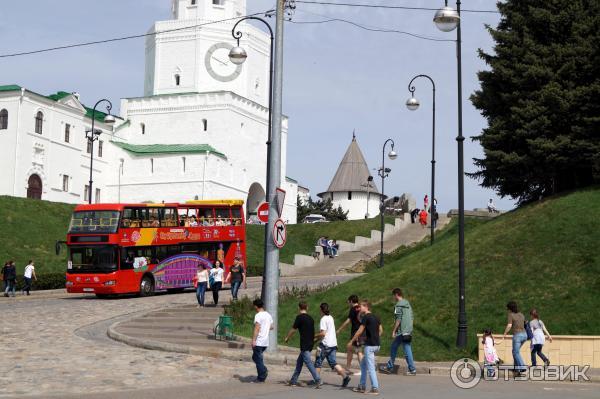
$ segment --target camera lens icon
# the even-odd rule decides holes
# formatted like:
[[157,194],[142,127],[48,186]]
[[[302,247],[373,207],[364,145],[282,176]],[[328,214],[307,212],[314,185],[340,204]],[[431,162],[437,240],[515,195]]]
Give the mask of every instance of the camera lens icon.
[[482,375],[482,369],[478,362],[472,359],[466,358],[456,360],[453,364],[450,371],[450,376],[453,383],[458,387],[464,389],[469,389],[474,387],[481,381]]

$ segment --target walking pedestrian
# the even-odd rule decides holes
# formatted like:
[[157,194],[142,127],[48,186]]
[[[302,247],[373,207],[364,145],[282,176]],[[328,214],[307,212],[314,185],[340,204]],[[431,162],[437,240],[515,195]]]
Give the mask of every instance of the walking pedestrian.
[[6,289],[8,285],[7,274],[5,270],[6,270],[9,264],[9,263],[7,260],[2,268],[1,272],[3,281],[3,286],[2,291],[4,292]]
[[533,337],[531,341],[531,356],[532,366],[537,366],[536,355],[540,357],[544,363],[546,367],[550,365],[550,361],[542,352],[543,345],[545,344],[545,337],[547,336],[549,341],[552,342],[552,338],[545,325],[540,319],[537,311],[535,308],[530,311],[531,320],[529,324],[533,334]]
[[219,293],[222,286],[223,280],[224,271],[223,269],[223,265],[220,260],[216,260],[214,266],[210,271],[210,286],[212,290],[213,301],[215,306],[217,306],[219,301]]
[[424,209],[426,210],[428,209],[429,199],[428,195],[426,194],[424,197]]
[[205,264],[199,264],[195,279],[196,291],[196,295],[198,303],[198,308],[204,307],[205,297],[206,288],[210,288],[209,281],[209,273]]
[[323,362],[326,359],[331,369],[336,371],[342,378],[342,387],[347,387],[351,379],[350,374],[339,365],[336,360],[337,344],[337,339],[334,319],[330,314],[329,304],[325,303],[321,303],[320,308],[321,317],[320,324],[320,332],[316,335],[315,339],[321,339],[318,349],[315,364],[316,368],[320,376]]
[[491,329],[485,329],[483,333],[482,342],[484,349],[484,367],[486,371],[487,377],[494,377],[496,373],[495,367],[500,363],[500,361],[495,347],[495,343]]
[[419,223],[421,224],[422,228],[425,228],[427,225],[428,212],[424,209],[419,213]]
[[347,346],[347,351],[346,370],[350,372],[352,363],[353,355],[356,351],[359,367],[363,357],[362,348],[365,338],[364,334],[358,341],[352,341],[353,337],[358,330],[361,324],[360,315],[360,306],[358,296],[353,294],[349,296],[347,300],[349,307],[349,311],[347,319],[344,322],[338,329],[336,333],[339,335],[341,331],[342,331],[349,325],[351,326],[350,337]]
[[418,208],[416,208],[412,210],[410,214],[411,218],[411,222],[413,225],[416,221],[420,213],[420,209]]
[[37,281],[37,277],[35,273],[35,269],[33,260],[29,260],[29,264],[25,267],[24,272],[24,286],[22,291],[24,295],[26,293],[29,297],[33,278],[36,282]]
[[304,365],[305,363],[313,379],[313,383],[316,389],[319,389],[321,385],[320,377],[316,370],[311,358],[311,353],[313,349],[315,332],[314,329],[314,319],[307,313],[308,309],[308,304],[303,301],[298,304],[299,312],[292,327],[288,333],[284,341],[287,343],[297,330],[300,335],[300,352],[296,363],[296,367],[288,385],[293,387],[298,386],[298,379]]
[[[360,302],[362,317],[361,325],[351,341],[357,341],[363,333],[367,333],[364,346],[364,355],[361,364],[361,373],[359,385],[353,389],[354,392],[365,393],[372,395],[379,395],[379,385],[377,376],[375,355],[380,349],[380,337],[383,332],[383,328],[379,320],[375,315],[371,313],[371,304],[366,299]],[[371,389],[368,393],[366,390],[367,374],[371,383]]]
[[254,319],[254,328],[252,342],[253,353],[252,358],[256,366],[257,372],[257,377],[254,383],[263,383],[266,381],[268,374],[268,370],[264,363],[263,355],[269,344],[269,331],[273,329],[273,320],[270,314],[264,310],[264,304],[262,300],[257,299],[252,302],[256,312]]
[[403,291],[399,288],[393,288],[392,295],[395,302],[395,306],[394,310],[395,320],[394,326],[392,332],[392,342],[390,352],[390,358],[385,366],[380,367],[380,371],[390,375],[394,368],[395,361],[400,345],[402,346],[408,369],[406,375],[411,376],[416,375],[416,368],[414,364],[414,360],[412,350],[412,336],[414,319],[413,312],[410,302],[403,297]]
[[9,293],[13,292],[12,293],[11,297],[15,297],[16,285],[16,269],[14,261],[10,260],[4,268],[3,273],[6,280],[6,286],[4,292],[4,297],[9,297]]
[[439,218],[439,214],[438,213],[435,205],[433,205],[431,209],[432,210],[431,214],[431,218],[434,230],[435,229],[437,228],[437,223]]
[[518,311],[518,306],[515,301],[511,301],[507,304],[508,316],[508,321],[503,336],[503,340],[512,329],[513,336],[512,337],[512,353],[514,364],[514,370],[515,376],[519,376],[525,369],[525,364],[520,353],[521,346],[527,341],[527,334],[525,328],[525,319],[523,314]]
[[234,259],[234,263],[226,277],[225,282],[231,282],[231,289],[232,299],[237,302],[238,298],[238,292],[242,284],[244,285],[244,289],[247,289],[246,276],[246,272],[241,264],[240,259],[241,258],[237,257]]

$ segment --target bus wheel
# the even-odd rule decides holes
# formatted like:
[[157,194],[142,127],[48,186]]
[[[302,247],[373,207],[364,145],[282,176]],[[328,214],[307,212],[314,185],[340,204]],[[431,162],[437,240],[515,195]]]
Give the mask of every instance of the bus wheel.
[[149,276],[147,275],[142,278],[140,285],[140,296],[144,297],[147,296],[151,296],[154,292],[154,284],[153,279]]

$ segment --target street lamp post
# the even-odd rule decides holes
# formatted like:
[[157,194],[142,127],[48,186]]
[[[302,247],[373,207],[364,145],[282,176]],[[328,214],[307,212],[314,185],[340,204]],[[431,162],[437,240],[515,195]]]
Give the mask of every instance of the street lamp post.
[[380,268],[384,266],[384,237],[385,219],[384,221],[385,213],[385,203],[384,186],[385,180],[389,175],[391,169],[385,167],[385,150],[388,143],[391,143],[391,150],[388,155],[391,161],[397,158],[397,154],[394,150],[394,141],[390,138],[385,141],[383,145],[382,152],[382,165],[378,172],[378,173],[381,178],[382,190],[381,194],[380,211],[381,230],[380,249],[380,253],[379,266]]
[[95,131],[95,121],[96,109],[100,103],[105,102],[107,103],[106,109],[107,113],[104,119],[104,123],[110,125],[115,124],[115,118],[111,115],[112,103],[106,99],[102,99],[97,102],[93,108],[91,117],[92,121],[91,125],[91,129],[85,131],[86,138],[90,146],[90,167],[89,178],[88,203],[92,205],[93,167],[93,157],[94,153],[93,148],[94,147],[93,143],[98,140],[100,135],[103,132],[99,129]]
[[[232,30],[232,37],[237,40],[237,46],[230,50],[229,57],[233,64],[240,65],[246,61],[247,57],[247,53],[244,48],[240,47],[240,40],[244,34],[237,29],[238,25],[245,20],[254,20],[262,22],[268,28],[270,36],[270,53],[269,62],[270,66],[269,75],[268,113],[268,136],[266,144],[267,148],[266,194],[268,197],[271,191],[270,182],[271,149],[272,135],[272,109],[273,95],[274,61],[273,53],[274,51],[274,35],[270,24],[263,19],[255,16],[248,16],[237,21]],[[265,298],[266,277],[266,273],[263,272],[261,294],[261,298]],[[265,244],[269,234],[268,222],[265,226]],[[265,245],[264,250],[264,259],[267,260],[267,246]]]
[[410,82],[408,86],[408,89],[412,96],[407,100],[406,105],[409,110],[414,111],[418,109],[421,103],[413,96],[416,89],[413,84],[414,81],[419,78],[426,78],[431,82],[433,90],[432,115],[432,147],[431,170],[431,196],[430,217],[430,229],[431,227],[430,240],[432,246],[434,242],[435,232],[434,222],[435,202],[435,140],[436,118],[436,88],[434,80],[428,75],[421,74],[414,77]]
[[461,0],[456,0],[456,11],[447,5],[449,1],[445,0],[445,6],[436,12],[433,20],[440,31],[449,32],[455,29],[457,30],[456,48],[457,52],[457,81],[458,89],[457,93],[458,103],[458,134],[456,138],[458,150],[458,180],[459,234],[459,303],[458,326],[456,345],[460,348],[464,348],[467,343],[467,319],[465,301],[465,264],[464,233],[464,154],[463,149],[464,141],[462,121],[462,59],[461,48],[462,42],[461,31],[460,14]]

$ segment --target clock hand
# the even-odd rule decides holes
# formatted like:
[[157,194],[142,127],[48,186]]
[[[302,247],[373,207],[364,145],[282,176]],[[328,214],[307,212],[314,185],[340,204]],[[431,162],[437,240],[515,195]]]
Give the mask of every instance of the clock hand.
[[214,56],[212,56],[213,59],[225,66],[228,66],[228,63],[222,61]]

